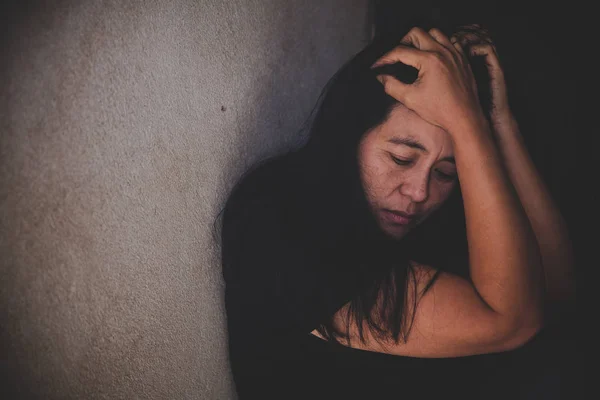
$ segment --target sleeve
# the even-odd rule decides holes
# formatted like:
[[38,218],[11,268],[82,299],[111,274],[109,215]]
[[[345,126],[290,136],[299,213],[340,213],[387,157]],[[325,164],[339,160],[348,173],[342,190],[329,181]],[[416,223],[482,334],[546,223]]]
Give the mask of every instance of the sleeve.
[[307,335],[326,317],[333,314],[351,298],[352,287],[347,279],[340,275],[315,248],[308,245],[309,241],[292,239],[290,223],[282,214],[282,207],[275,197],[263,196],[253,196],[253,200],[238,204],[232,201],[224,216],[222,236],[222,258],[225,283],[225,298],[230,340],[247,348],[263,349],[266,345],[272,347],[289,340],[295,335]]

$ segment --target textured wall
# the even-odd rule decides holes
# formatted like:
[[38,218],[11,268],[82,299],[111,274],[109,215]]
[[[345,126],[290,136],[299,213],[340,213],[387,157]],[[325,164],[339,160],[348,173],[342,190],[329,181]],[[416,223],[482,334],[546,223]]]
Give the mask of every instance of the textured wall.
[[218,251],[212,241],[210,227],[232,183],[252,161],[281,150],[294,141],[323,84],[342,62],[364,45],[366,37],[366,0],[106,1],[27,1],[13,7],[3,6],[0,69],[0,369],[3,380],[0,392],[11,398],[78,399],[234,399],[228,366],[222,287]]

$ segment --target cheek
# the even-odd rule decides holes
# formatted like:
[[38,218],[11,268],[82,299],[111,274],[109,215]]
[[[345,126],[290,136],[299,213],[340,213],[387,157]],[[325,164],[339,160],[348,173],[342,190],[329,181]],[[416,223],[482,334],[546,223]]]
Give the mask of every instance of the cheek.
[[390,178],[390,169],[386,162],[377,156],[371,156],[369,157],[364,157],[362,161],[361,170],[361,177],[365,191],[372,197],[377,197],[379,193],[385,192],[386,185],[389,185],[392,180]]
[[442,206],[449,197],[456,184],[455,182],[451,184],[440,182],[434,182],[430,188],[429,197],[426,208],[427,208],[427,216]]
[[432,211],[438,208],[449,198],[451,193],[458,183],[457,182],[451,183],[444,183],[440,182],[434,184],[432,189],[430,198],[431,202],[430,206]]

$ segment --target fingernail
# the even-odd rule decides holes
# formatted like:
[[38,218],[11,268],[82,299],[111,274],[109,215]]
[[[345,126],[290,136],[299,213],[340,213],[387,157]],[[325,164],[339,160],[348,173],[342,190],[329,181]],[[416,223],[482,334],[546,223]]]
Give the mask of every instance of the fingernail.
[[377,75],[376,78],[383,86],[384,83],[384,79],[382,75]]

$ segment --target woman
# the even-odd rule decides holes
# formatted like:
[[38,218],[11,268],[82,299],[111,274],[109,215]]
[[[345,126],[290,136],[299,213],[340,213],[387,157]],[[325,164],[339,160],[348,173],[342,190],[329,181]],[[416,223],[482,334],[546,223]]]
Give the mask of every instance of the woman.
[[[444,394],[493,397],[493,393],[482,394],[481,382],[493,382],[498,362],[533,339],[556,309],[573,297],[572,256],[564,222],[530,160],[509,107],[502,72],[490,38],[475,25],[448,37],[439,30],[414,28],[400,38],[377,39],[342,68],[327,86],[306,146],[262,164],[248,173],[232,192],[225,209],[222,236],[222,257],[225,279],[231,365],[240,398],[376,398],[414,394],[426,398]],[[489,72],[491,102],[481,101],[470,63],[472,55],[484,56]]]

